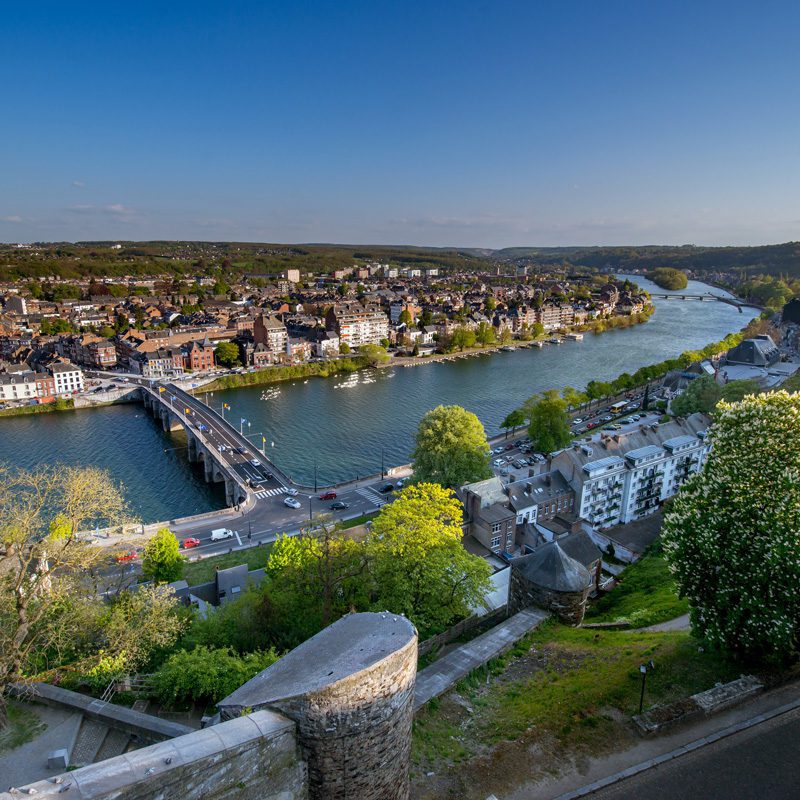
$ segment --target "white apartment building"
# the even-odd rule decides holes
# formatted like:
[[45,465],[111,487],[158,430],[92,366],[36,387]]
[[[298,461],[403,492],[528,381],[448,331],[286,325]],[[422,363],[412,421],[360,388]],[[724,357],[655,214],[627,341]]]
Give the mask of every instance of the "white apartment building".
[[665,500],[674,495],[691,475],[701,470],[710,450],[705,433],[710,420],[703,414],[694,414],[685,420],[671,422],[658,426],[643,426],[633,433],[603,437],[599,440],[574,446],[558,453],[552,460],[552,468],[559,470],[576,492],[576,512],[597,528],[607,528],[617,524],[631,522],[654,512]]
[[47,368],[51,375],[53,375],[55,395],[59,397],[73,394],[74,392],[83,391],[84,387],[84,382],[83,373],[81,369],[70,363],[66,362],[59,362],[53,364]]
[[36,380],[33,372],[25,372],[21,373],[0,374],[0,402],[27,401],[33,400],[38,397]]
[[329,330],[334,330],[338,333],[341,343],[345,343],[352,348],[356,348],[366,344],[379,344],[381,340],[389,338],[389,321],[387,316],[382,310],[343,306],[330,309],[327,316],[326,325]]

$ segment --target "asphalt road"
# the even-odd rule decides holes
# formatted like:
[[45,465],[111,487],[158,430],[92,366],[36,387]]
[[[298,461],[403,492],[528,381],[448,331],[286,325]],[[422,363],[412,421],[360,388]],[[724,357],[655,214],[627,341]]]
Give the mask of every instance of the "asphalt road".
[[800,710],[795,710],[680,757],[591,795],[592,800],[766,800],[796,800],[800,795]]

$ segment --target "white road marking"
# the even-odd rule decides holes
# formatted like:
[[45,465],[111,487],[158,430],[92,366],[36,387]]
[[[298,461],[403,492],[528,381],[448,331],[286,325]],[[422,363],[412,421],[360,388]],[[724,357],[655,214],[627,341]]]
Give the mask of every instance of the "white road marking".
[[238,531],[234,531],[237,541],[240,547],[242,545],[242,541],[239,535]]
[[363,497],[378,507],[386,506],[387,500],[374,490],[368,487],[364,487],[355,490],[357,494]]

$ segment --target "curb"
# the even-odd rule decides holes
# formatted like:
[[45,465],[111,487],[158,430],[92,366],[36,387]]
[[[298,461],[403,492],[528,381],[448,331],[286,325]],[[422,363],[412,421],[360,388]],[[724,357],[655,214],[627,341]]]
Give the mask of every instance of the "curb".
[[592,795],[596,792],[653,768],[695,751],[701,748],[800,708],[800,698],[772,710],[727,727],[661,755],[636,764],[628,768],[574,790],[559,795],[552,800],[574,800]]

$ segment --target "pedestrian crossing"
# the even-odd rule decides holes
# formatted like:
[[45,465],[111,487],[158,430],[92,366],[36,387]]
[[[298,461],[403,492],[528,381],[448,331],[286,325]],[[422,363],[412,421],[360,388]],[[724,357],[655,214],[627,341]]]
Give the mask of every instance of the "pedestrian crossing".
[[386,499],[374,490],[368,487],[355,489],[355,492],[366,499],[374,505],[378,507],[382,507],[387,503]]
[[285,493],[284,487],[277,488],[266,490],[262,490],[255,493],[255,496],[259,499],[266,499],[269,497]]

